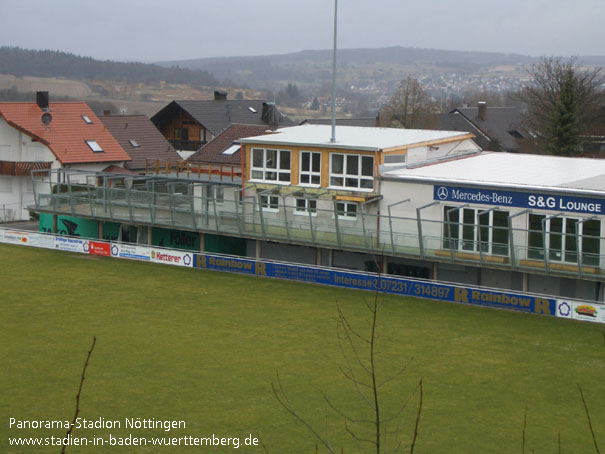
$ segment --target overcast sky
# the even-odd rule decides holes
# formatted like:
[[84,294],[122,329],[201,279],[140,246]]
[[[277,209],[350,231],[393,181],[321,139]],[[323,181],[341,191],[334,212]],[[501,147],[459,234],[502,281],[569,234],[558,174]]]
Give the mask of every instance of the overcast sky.
[[[53,49],[103,59],[126,61],[145,61],[176,60],[209,57],[261,55],[285,53],[309,49],[328,49],[332,47],[334,0],[66,0],[0,0],[0,44],[33,49]],[[570,56],[605,55],[605,0],[339,0],[338,48],[367,48],[395,46],[516,53],[534,56],[551,55]]]

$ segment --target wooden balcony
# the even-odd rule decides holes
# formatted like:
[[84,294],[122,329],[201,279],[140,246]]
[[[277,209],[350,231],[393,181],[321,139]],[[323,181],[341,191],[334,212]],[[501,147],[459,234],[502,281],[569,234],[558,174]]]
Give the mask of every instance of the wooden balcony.
[[180,151],[198,151],[201,147],[207,143],[207,141],[202,141],[180,140],[169,140],[174,149]]
[[26,162],[0,161],[0,175],[13,176],[30,176],[32,171],[41,170],[39,171],[51,169],[52,162],[36,162],[38,161]]

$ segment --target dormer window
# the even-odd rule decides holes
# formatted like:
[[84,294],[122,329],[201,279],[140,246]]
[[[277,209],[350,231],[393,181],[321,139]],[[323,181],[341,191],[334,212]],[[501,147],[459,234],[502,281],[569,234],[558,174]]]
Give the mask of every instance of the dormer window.
[[103,149],[96,141],[92,140],[86,140],[85,142],[94,153],[100,153],[105,151]]
[[86,115],[82,115],[82,118],[86,124],[93,124],[92,120]]
[[128,140],[130,144],[133,148],[139,148],[140,146],[137,141],[133,139],[130,139]]

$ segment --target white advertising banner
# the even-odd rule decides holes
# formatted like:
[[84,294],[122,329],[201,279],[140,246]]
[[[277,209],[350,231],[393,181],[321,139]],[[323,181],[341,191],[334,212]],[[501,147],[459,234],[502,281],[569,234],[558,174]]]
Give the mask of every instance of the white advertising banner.
[[23,245],[28,245],[29,237],[29,232],[14,231],[8,230],[4,230],[4,234],[2,240],[5,243]]
[[598,323],[605,323],[605,306],[596,304],[577,301],[564,299],[557,299],[557,317],[567,318]]
[[146,261],[150,261],[151,259],[152,248],[143,246],[139,246],[134,244],[124,244],[112,243],[111,248],[111,256],[114,257]]
[[71,238],[67,237],[57,236],[55,238],[55,248],[60,250],[72,252],[84,253],[89,254],[89,244],[88,240],[84,240],[79,238]]
[[171,265],[192,267],[193,253],[188,252],[174,251],[165,250],[157,249],[151,249],[151,261],[157,263],[167,264]]
[[29,246],[36,247],[54,249],[55,247],[55,239],[54,235],[50,235],[38,233],[29,233],[27,245]]

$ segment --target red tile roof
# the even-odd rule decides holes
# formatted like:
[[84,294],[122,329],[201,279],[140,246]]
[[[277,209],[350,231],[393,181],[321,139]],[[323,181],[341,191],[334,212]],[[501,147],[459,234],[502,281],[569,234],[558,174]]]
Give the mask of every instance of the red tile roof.
[[[49,147],[61,163],[91,163],[129,161],[130,157],[87,105],[82,102],[58,102],[49,104],[49,112],[53,119],[47,127],[41,120],[44,111],[35,103],[8,103],[0,103],[0,115],[8,124]],[[93,152],[86,142],[88,140],[96,141],[103,150],[102,152]],[[88,125],[83,118],[83,114],[93,122]]]

